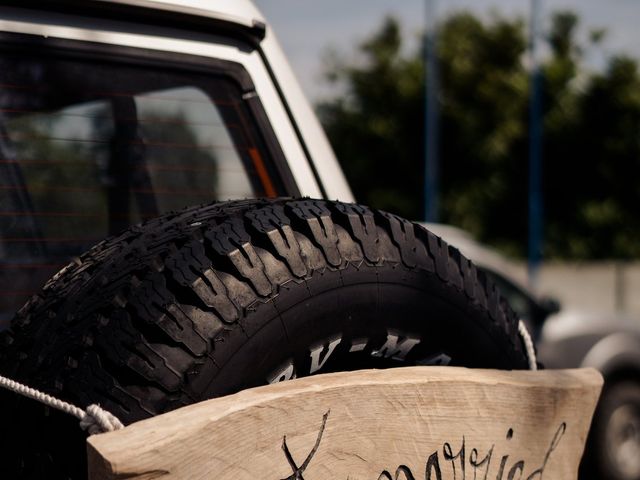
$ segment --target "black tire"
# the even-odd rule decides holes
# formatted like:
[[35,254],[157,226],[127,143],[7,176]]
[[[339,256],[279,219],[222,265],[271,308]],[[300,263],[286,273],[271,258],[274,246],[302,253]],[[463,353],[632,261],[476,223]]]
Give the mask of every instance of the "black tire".
[[[346,370],[435,363],[501,369],[526,369],[528,361],[517,329],[517,319],[491,283],[459,252],[420,226],[396,216],[354,204],[305,199],[239,201],[192,208],[158,218],[98,244],[57,274],[15,317],[0,356],[0,372],[80,406],[98,403],[121,419],[125,424],[205,399],[287,377]],[[83,477],[83,437],[74,418],[48,411],[36,403],[4,393],[1,398],[5,425],[16,425],[15,418],[28,423],[12,433],[11,444],[2,448],[4,458],[25,478]]]
[[581,471],[580,478],[598,480],[640,480],[640,381],[628,379],[615,381],[610,384],[605,384],[594,418]]

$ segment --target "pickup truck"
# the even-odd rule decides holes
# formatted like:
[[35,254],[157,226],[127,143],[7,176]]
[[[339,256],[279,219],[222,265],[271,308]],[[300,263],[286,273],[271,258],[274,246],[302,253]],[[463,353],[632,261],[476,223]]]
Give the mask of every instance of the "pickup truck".
[[[355,204],[341,169],[268,24],[250,0],[52,0],[44,3],[27,0],[0,5],[0,322],[0,374],[81,407],[98,403],[126,424],[188,404],[262,384],[333,371],[430,364],[503,369],[536,369],[536,360],[526,328],[487,276],[447,243],[424,228],[395,215]],[[0,397],[3,432],[0,450],[3,478],[85,478],[85,436],[72,417],[3,390]]]

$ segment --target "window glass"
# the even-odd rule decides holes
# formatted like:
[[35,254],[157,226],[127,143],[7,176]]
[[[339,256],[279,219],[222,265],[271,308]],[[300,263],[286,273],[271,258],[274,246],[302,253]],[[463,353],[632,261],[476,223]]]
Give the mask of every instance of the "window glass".
[[166,67],[160,68],[111,62],[95,62],[6,52],[0,54],[0,329],[26,299],[40,289],[44,282],[72,258],[107,236],[118,233],[129,225],[168,211],[211,201],[285,194],[264,144],[260,131],[244,100],[240,86],[221,69],[207,74]]
[[[250,197],[254,195],[248,172],[244,167],[229,130],[240,129],[240,125],[226,124],[218,111],[203,92],[193,88],[184,87],[175,89],[149,93],[135,98],[142,135],[146,142],[147,155],[150,161],[149,174],[157,190],[159,202],[164,210],[179,208],[180,197],[174,194],[189,195],[192,203],[202,202],[202,197],[210,198],[214,191],[217,198],[229,199]],[[175,192],[175,186],[188,187],[185,191]]]

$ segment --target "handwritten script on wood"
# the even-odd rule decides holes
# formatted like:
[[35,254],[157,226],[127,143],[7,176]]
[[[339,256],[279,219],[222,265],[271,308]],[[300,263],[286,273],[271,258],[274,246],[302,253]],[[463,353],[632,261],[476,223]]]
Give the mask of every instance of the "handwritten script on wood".
[[330,479],[371,480],[574,480],[602,382],[600,374],[590,369],[539,372],[475,370],[453,367],[409,367],[390,370],[373,370],[315,376],[244,391],[237,394],[200,403],[128,426],[123,430],[88,438],[89,478],[95,480],[123,478],[140,479],[235,479],[311,480]]
[[[445,442],[442,446],[442,459],[451,462],[452,476],[453,480],[458,478],[458,472],[462,480],[466,479],[466,471],[472,471],[474,480],[481,477],[485,480],[489,477],[491,469],[495,443],[490,448],[484,457],[480,461],[477,448],[471,449],[468,458],[466,454],[468,449],[463,436],[460,448],[455,454],[450,442]],[[324,414],[321,426],[315,444],[303,462],[298,466],[289,449],[286,440],[286,436],[283,437],[282,449],[293,473],[284,480],[304,480],[303,474],[308,467],[313,457],[319,448],[330,411]],[[526,476],[526,480],[542,479],[551,456],[558,446],[566,430],[567,426],[564,421],[559,427],[550,443],[541,465]],[[490,477],[498,480],[520,478],[524,478],[525,466],[524,460],[512,461],[512,466],[508,469],[509,454],[502,456],[496,475]],[[443,480],[442,468],[440,464],[440,451],[436,450],[426,459],[425,474],[425,480]],[[387,469],[380,473],[378,480],[397,480],[402,477],[408,480],[416,479],[411,469],[405,465],[399,465],[396,470],[394,477]],[[510,428],[506,435],[507,441],[513,438],[513,429]]]

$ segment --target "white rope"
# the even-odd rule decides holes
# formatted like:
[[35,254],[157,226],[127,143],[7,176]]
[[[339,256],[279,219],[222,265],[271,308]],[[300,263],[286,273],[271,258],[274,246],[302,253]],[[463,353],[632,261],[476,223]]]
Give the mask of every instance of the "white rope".
[[80,420],[80,426],[83,430],[87,430],[90,435],[112,431],[124,428],[124,426],[117,417],[95,404],[89,405],[85,411],[78,407],[5,377],[0,376],[0,386],[14,392],[76,417]]
[[521,320],[519,321],[518,330],[520,335],[524,343],[529,365],[529,369],[534,371],[537,370],[537,362],[535,350],[533,342],[531,337],[524,322]]

